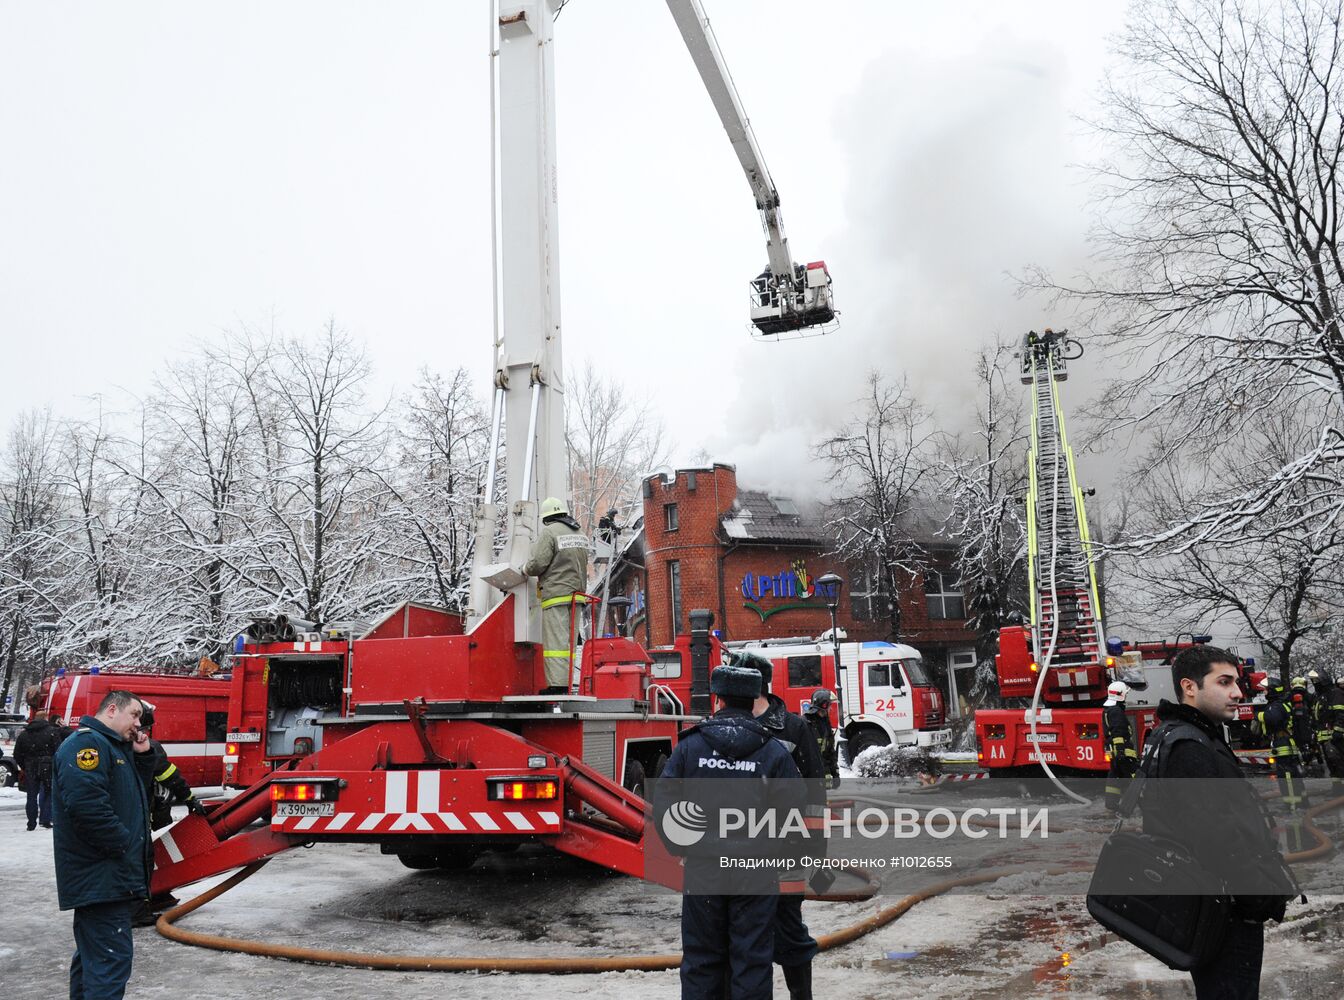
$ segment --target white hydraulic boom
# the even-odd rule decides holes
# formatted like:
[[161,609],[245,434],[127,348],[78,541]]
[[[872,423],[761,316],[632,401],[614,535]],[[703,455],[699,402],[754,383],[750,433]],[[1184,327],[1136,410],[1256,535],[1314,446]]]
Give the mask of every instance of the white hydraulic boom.
[[800,265],[792,260],[780,210],[780,199],[700,0],[667,0],[667,4],[745,173],[761,217],[766,236],[768,264],[764,272],[752,281],[751,321],[761,335],[799,334],[806,330],[823,333],[834,327],[836,317],[829,273],[823,261]]
[[[491,0],[492,208],[495,309],[492,436],[482,502],[477,511],[469,622],[474,628],[507,593],[514,595],[515,635],[519,641],[540,642],[540,617],[534,589],[514,569],[524,563],[539,528],[539,501],[549,496],[568,498],[569,490],[564,433],[564,388],[561,347],[555,110],[554,21],[565,0]],[[792,264],[779,212],[780,201],[698,0],[667,0],[751,184],[767,233],[769,267],[754,283],[752,319],[760,333],[771,336],[822,328],[835,320],[829,276],[823,261],[804,266]],[[501,432],[507,435],[507,495],[495,497],[496,459]],[[506,524],[503,550],[496,552],[496,533],[502,518]]]

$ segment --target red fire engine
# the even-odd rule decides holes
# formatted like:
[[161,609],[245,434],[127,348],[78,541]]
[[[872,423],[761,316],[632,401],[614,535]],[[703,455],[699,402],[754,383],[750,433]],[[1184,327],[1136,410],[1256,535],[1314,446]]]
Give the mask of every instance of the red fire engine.
[[[1022,382],[1033,387],[1027,507],[1029,592],[1032,600],[1030,625],[1002,627],[996,664],[1001,696],[1028,707],[977,711],[975,718],[978,759],[992,773],[1039,764],[1093,773],[1106,771],[1108,764],[1102,740],[1101,710],[1114,659],[1107,655],[1083,499],[1067,438],[1057,384],[1067,377],[1066,361],[1081,355],[1076,342],[1047,328],[1044,334],[1028,333],[1022,348]],[[1143,733],[1141,720],[1136,720],[1136,732]]]
[[223,776],[221,757],[225,749],[225,733],[230,690],[228,677],[206,677],[157,673],[147,668],[114,667],[106,668],[93,667],[86,670],[62,670],[41,682],[37,700],[32,707],[33,715],[57,713],[66,725],[77,726],[82,715],[94,715],[103,696],[111,690],[125,689],[155,705],[154,735],[191,786],[220,786]]
[[[345,840],[376,843],[411,867],[461,867],[486,848],[530,839],[622,872],[646,876],[644,801],[635,791],[669,752],[680,729],[709,709],[709,614],[693,613],[691,686],[685,712],[669,711],[661,687],[650,684],[648,653],[628,638],[588,639],[568,693],[537,695],[544,686],[541,608],[536,585],[519,572],[540,529],[540,500],[568,495],[557,265],[559,253],[554,187],[543,179],[555,177],[554,0],[521,0],[502,10],[491,30],[494,143],[499,167],[492,218],[498,222],[493,288],[497,290],[491,443],[477,515],[468,612],[462,617],[408,603],[358,637],[309,627],[254,629],[236,651],[229,729],[230,783],[251,785],[204,817],[189,814],[156,840],[156,893],[308,843]],[[831,328],[835,313],[825,267],[795,268],[783,235],[780,202],[698,0],[667,0],[744,168],[767,231],[769,267],[756,286],[752,319],[763,336]],[[505,496],[495,499],[500,436],[506,436]],[[657,877],[675,885],[675,871]]]
[[[1022,707],[977,711],[975,718],[978,760],[991,774],[1040,765],[1089,774],[1106,772],[1109,765],[1102,739],[1101,708],[1110,681],[1116,677],[1129,683],[1133,692],[1126,705],[1138,748],[1156,724],[1155,710],[1161,699],[1176,700],[1168,668],[1173,655],[1209,636],[1191,636],[1189,642],[1123,642],[1105,639],[1083,499],[1066,433],[1057,384],[1067,378],[1066,362],[1082,355],[1077,342],[1047,329],[1043,335],[1028,333],[1022,349],[1022,382],[1033,387],[1027,507],[1029,592],[1032,600],[1030,625],[1002,627],[996,665],[1001,696]],[[1253,675],[1243,668],[1242,729],[1252,716]]]

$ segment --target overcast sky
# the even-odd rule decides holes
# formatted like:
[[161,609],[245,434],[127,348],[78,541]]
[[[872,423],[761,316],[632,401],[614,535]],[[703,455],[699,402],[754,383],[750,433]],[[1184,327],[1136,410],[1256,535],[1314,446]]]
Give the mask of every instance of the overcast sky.
[[[833,336],[784,344],[755,343],[747,333],[747,282],[764,264],[764,242],[747,185],[662,0],[571,0],[557,23],[562,311],[567,364],[593,358],[658,408],[683,460],[700,451],[737,463],[744,482],[808,494],[813,478],[803,461],[810,445],[859,392],[868,366],[909,375],[948,425],[966,405],[972,354],[986,336],[1066,321],[1017,298],[1005,274],[1033,261],[1072,271],[1084,259],[1084,177],[1068,165],[1088,157],[1072,115],[1087,111],[1126,5],[1045,0],[919,4],[901,1],[704,0],[780,192],[795,258],[829,263],[843,324]],[[152,370],[199,342],[248,325],[297,334],[316,332],[328,318],[371,346],[381,395],[408,385],[421,365],[490,374],[487,2],[477,0],[424,2],[0,3],[0,332],[0,425],[33,405],[76,414],[84,396],[144,393]]]

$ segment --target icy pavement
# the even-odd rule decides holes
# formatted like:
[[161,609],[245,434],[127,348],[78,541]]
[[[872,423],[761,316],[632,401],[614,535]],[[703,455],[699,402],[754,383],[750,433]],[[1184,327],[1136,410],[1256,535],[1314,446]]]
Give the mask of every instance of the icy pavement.
[[[412,872],[367,845],[325,845],[280,856],[252,878],[182,922],[192,929],[294,944],[394,954],[558,956],[665,954],[678,950],[678,898],[562,856],[530,849],[484,859],[466,873]],[[942,896],[920,904],[900,919],[852,944],[819,956],[815,969],[816,997],[872,1000],[911,995],[965,1000],[1009,995],[1172,998],[1193,996],[1188,977],[1165,969],[1125,943],[1109,940],[1087,916],[1081,897],[1057,895],[1064,883],[1037,871],[1001,879],[987,894]],[[207,951],[176,944],[147,928],[136,931],[136,967],[128,995],[153,1000],[198,995],[214,1000],[262,1000],[294,997],[414,1000],[449,995],[497,1000],[581,996],[594,1000],[670,1000],[680,995],[676,971],[565,976],[380,972],[304,965]],[[0,789],[0,879],[7,917],[0,943],[0,1000],[63,996],[71,945],[69,916],[56,910],[49,832],[25,832],[22,795]],[[1293,906],[1286,924],[1269,928],[1264,997],[1344,996],[1344,876],[1339,895]],[[815,934],[837,930],[896,902],[891,896],[860,904],[808,903],[804,912]],[[777,974],[776,997],[788,996]]]

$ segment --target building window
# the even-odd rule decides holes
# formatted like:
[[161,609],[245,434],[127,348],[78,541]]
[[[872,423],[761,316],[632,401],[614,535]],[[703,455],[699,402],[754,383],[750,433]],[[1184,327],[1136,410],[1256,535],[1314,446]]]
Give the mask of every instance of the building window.
[[680,565],[679,561],[671,561],[668,565],[670,605],[671,613],[671,633],[674,637],[680,632],[682,617],[682,598]]
[[879,573],[871,571],[852,573],[852,584],[849,594],[851,614],[855,621],[876,621],[886,619],[889,611],[889,601],[881,586]]
[[678,506],[676,503],[664,504],[665,524],[665,530],[670,532],[678,530],[679,524]]
[[821,656],[817,655],[787,657],[789,681],[789,686],[795,688],[819,688],[822,683]]
[[933,620],[965,619],[966,615],[964,599],[959,578],[955,570],[927,571],[924,576],[925,597],[928,617]]

